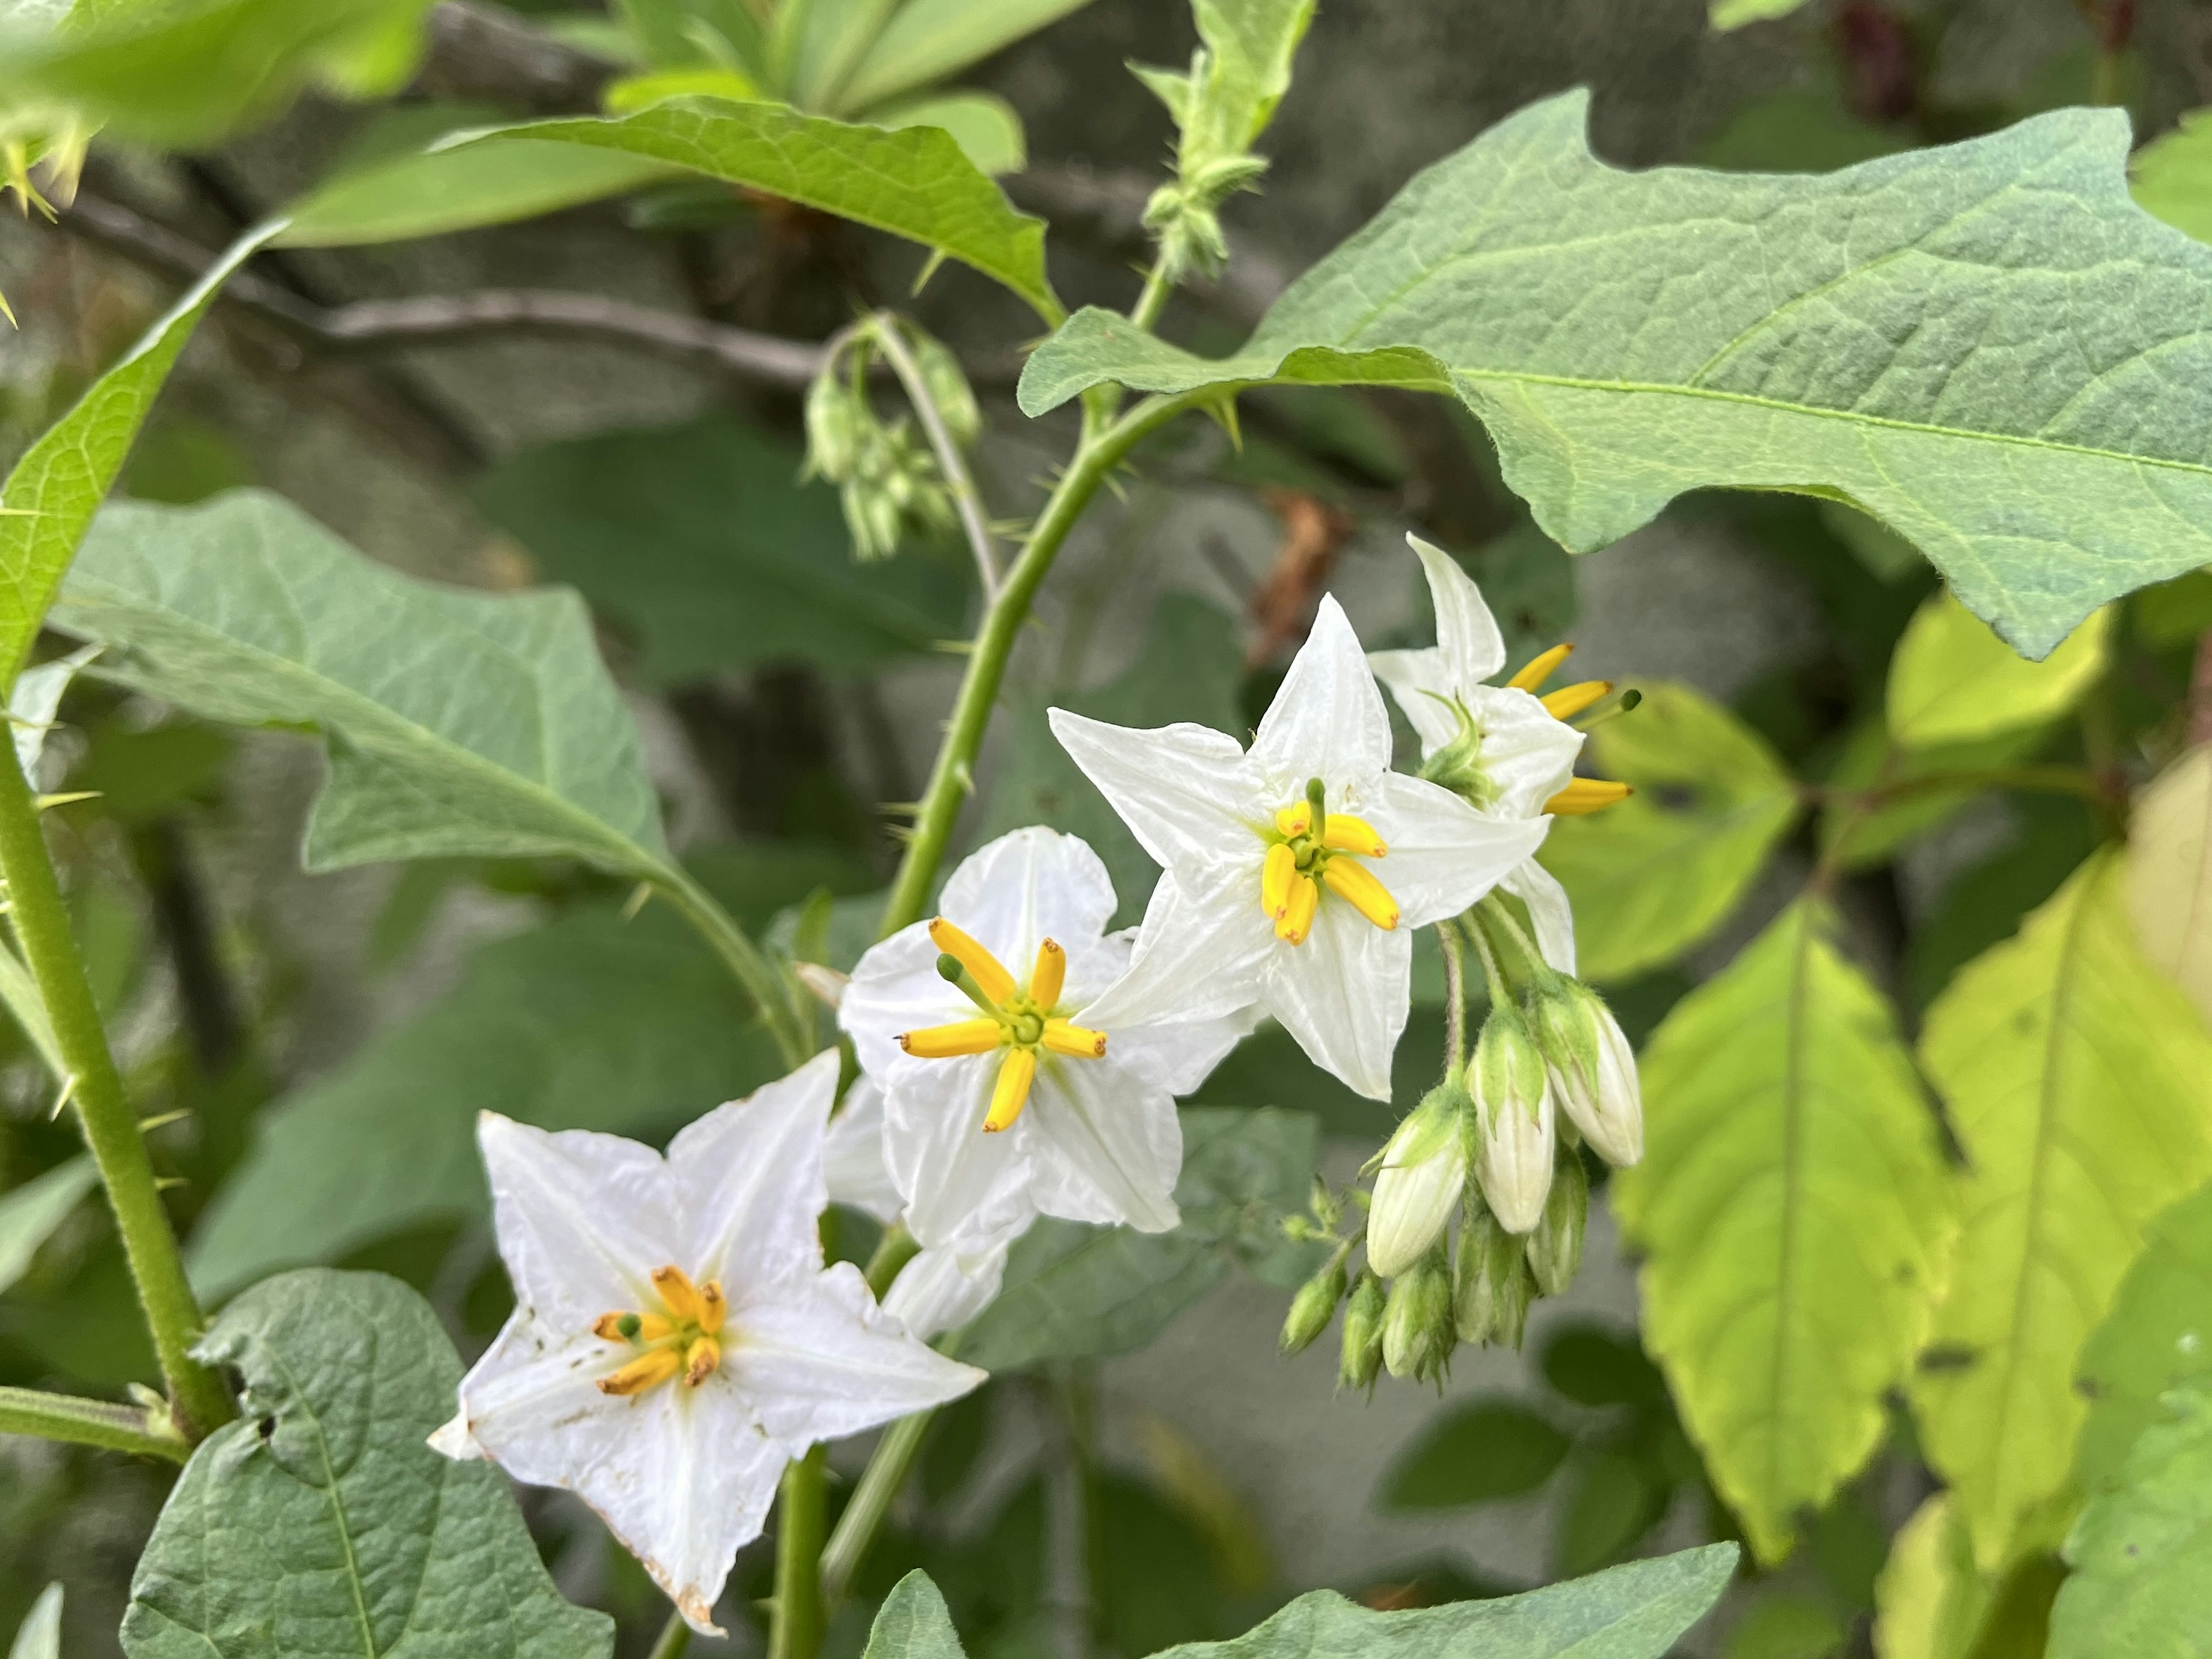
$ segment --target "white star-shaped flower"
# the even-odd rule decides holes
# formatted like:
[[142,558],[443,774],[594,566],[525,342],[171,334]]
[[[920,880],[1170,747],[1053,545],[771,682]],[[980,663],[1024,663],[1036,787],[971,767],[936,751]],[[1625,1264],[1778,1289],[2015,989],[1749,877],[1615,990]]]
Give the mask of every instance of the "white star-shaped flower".
[[1036,826],[1001,836],[966,860],[946,883],[938,918],[912,926],[875,945],[857,964],[838,1011],[866,1071],[884,1091],[884,1158],[917,1241],[981,1258],[996,1241],[1018,1235],[1037,1213],[1159,1232],[1177,1224],[1172,1191],[1182,1164],[1182,1136],[1173,1097],[1194,1088],[1250,1026],[1241,1003],[1194,1021],[1097,1020],[1092,1000],[1128,966],[1131,939],[1103,932],[1117,902],[1105,866],[1081,840]]
[[[1464,761],[1453,777],[1484,816],[1504,821],[1542,821],[1547,812],[1584,806],[1575,794],[1573,769],[1584,738],[1559,715],[1579,711],[1611,689],[1591,681],[1540,698],[1531,690],[1565,657],[1564,647],[1541,655],[1504,686],[1487,684],[1506,661],[1503,638],[1477,585],[1448,553],[1410,534],[1407,539],[1424,566],[1433,602],[1438,642],[1433,648],[1373,652],[1367,659],[1421,738],[1425,762],[1465,743]],[[1526,904],[1539,947],[1552,968],[1571,975],[1577,968],[1570,901],[1559,883],[1530,856],[1506,873],[1498,885]],[[1616,798],[1619,786],[1593,786],[1593,806]]]
[[1324,598],[1310,639],[1296,657],[1248,752],[1227,735],[1191,724],[1136,732],[1053,709],[1053,731],[1165,872],[1147,910],[1129,974],[1086,1012],[1100,1024],[1213,1017],[1255,1002],[1279,1020],[1315,1061],[1370,1098],[1389,1098],[1391,1056],[1410,1007],[1411,929],[1462,913],[1536,849],[1546,823],[1486,817],[1445,788],[1389,771],[1391,734],[1383,706],[1358,640],[1334,598]]
[[574,1491],[641,1560],[695,1630],[719,1634],[710,1618],[738,1548],[759,1534],[786,1463],[817,1442],[842,1437],[960,1396],[986,1376],[933,1352],[877,1307],[856,1267],[823,1267],[817,1222],[825,1202],[822,1143],[840,1068],[833,1051],[743,1101],[723,1105],[679,1133],[663,1155],[619,1137],[580,1131],[549,1133],[486,1112],[478,1123],[500,1249],[516,1292],[516,1312],[459,1386],[459,1412],[431,1441],[449,1456],[489,1456],[519,1480]]

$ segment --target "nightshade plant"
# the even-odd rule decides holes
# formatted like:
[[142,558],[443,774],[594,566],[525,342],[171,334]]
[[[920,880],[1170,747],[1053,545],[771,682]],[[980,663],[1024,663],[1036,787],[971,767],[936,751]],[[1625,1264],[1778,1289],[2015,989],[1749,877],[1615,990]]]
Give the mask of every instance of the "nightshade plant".
[[[1456,1353],[1520,1347],[1534,1306],[1576,1285],[1595,1204],[1641,1261],[1642,1346],[1554,1327],[1540,1340],[1580,1438],[1522,1407],[1448,1420],[1393,1478],[1386,1502],[1443,1508],[1582,1472],[1559,1555],[1587,1576],[1498,1599],[1291,1600],[1232,1644],[1237,1654],[1421,1652],[1657,1658],[1717,1601],[1804,1546],[1826,1567],[1886,1469],[1932,1474],[1855,1609],[1896,1658],[2204,1651],[2212,1522],[2212,250],[2130,199],[2128,127],[2113,110],[2064,110],[1827,173],[1623,172],[1591,153],[1586,98],[1533,103],[1411,180],[1229,350],[1204,354],[1161,337],[1170,301],[1235,255],[1223,217],[1265,161],[1314,0],[1193,0],[1200,46],[1187,72],[1139,69],[1178,132],[1142,219],[1154,256],[1127,308],[1066,309],[1048,272],[1044,231],[994,175],[1019,164],[1011,112],[981,94],[930,90],[1069,0],[628,0],[599,26],[572,31],[632,71],[599,113],[477,123],[343,170],[246,232],[22,453],[0,493],[0,657],[17,763],[0,763],[1,997],[83,1152],[0,1194],[0,1294],[98,1185],[106,1194],[161,1388],[0,1389],[0,1428],[179,1470],[133,1576],[121,1640],[134,1659],[171,1655],[610,1655],[612,1621],[562,1598],[507,1479],[571,1492],[666,1595],[661,1656],[757,1594],[773,1659],[817,1659],[842,1603],[879,1601],[866,1651],[883,1659],[960,1652],[930,1577],[881,1582],[902,1500],[991,1379],[1139,1346],[1237,1262],[1288,1292],[1281,1346],[1295,1355],[1334,1332],[1340,1409],[1449,1373]],[[758,498],[721,510],[786,523],[797,550],[748,555],[803,593],[901,580],[956,541],[973,564],[974,623],[930,770],[880,894],[777,883],[755,854],[719,878],[671,845],[642,744],[576,592],[473,592],[374,565],[282,498],[231,488],[186,507],[110,497],[186,342],[265,249],[366,247],[621,196],[667,223],[701,206],[816,214],[964,265],[1027,306],[1045,330],[1019,369],[1018,408],[1066,448],[1033,512],[994,520],[974,459],[987,426],[963,361],[911,314],[873,308],[820,344],[659,331],[714,349],[803,394],[805,490],[795,456],[715,428],[701,442]],[[324,745],[328,769],[306,829],[310,871],[416,860],[552,867],[586,897],[502,956],[494,945],[410,1034],[290,1097],[182,1239],[81,936],[86,883],[46,819],[131,775],[62,776],[46,734],[70,708],[159,707],[204,726],[283,726]],[[1240,443],[1288,386],[1432,393],[1493,445],[1530,522],[1493,544],[1396,553],[1433,635],[1363,641],[1336,597],[1307,592],[1287,669],[1209,723],[1127,685],[1024,709],[986,833],[966,811],[1012,660],[1069,537],[1102,492],[1205,420]],[[422,0],[0,3],[0,182],[47,211],[107,139],[203,146],[270,116],[304,87],[390,94],[410,74]],[[1619,541],[1685,495],[1759,492],[1747,522],[1873,617],[1866,719],[1821,742],[1687,686],[1559,680],[1571,652],[1508,595],[1557,552]],[[2013,860],[2002,848],[1887,975],[1871,971],[1850,920],[1868,872],[1984,792],[2074,810],[2080,821]],[[515,1299],[465,1373],[430,1304],[393,1278],[340,1268],[410,1229],[483,1216]],[[594,514],[642,544],[665,500],[633,513],[588,468],[516,462],[483,501],[533,544],[559,548]],[[804,601],[763,627],[871,661],[943,617],[879,585],[842,635]],[[2167,218],[2212,227],[2212,127],[2188,125],[2139,159],[2140,179]],[[1844,1641],[1838,1615],[1762,1577],[1742,1650],[1789,1623]],[[1764,923],[1692,988],[1668,966],[1708,944],[1771,869]],[[1715,1543],[1629,1561],[1678,1491],[1704,1496]],[[608,617],[658,620],[642,568],[578,578]],[[1364,1135],[1357,1175],[1334,1183],[1292,1100]],[[828,1444],[881,1428],[849,1492],[832,1492]],[[632,666],[650,690],[697,648],[648,641]],[[59,1601],[44,1596],[16,1650],[54,1651]],[[563,1094],[562,1061],[617,1026],[576,1070],[594,1098]],[[651,1072],[660,1095],[616,1102],[611,1074]],[[1230,672],[1211,631],[1185,674]],[[1146,1627],[1096,1613],[1127,1659]]]

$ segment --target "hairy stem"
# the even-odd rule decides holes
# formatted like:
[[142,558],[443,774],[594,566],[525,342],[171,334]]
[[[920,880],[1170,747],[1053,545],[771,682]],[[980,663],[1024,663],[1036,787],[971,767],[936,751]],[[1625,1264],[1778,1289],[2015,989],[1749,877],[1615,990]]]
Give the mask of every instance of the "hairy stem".
[[1446,1009],[1445,1078],[1449,1079],[1458,1073],[1464,1064],[1467,1012],[1465,993],[1464,946],[1455,924],[1449,917],[1436,925],[1443,955],[1445,978]]
[[129,1104],[76,945],[31,790],[19,766],[0,763],[0,874],[8,884],[12,919],[31,975],[37,982],[85,1136],[109,1199],[181,1434],[194,1443],[234,1414],[234,1406],[222,1376],[189,1356],[203,1327],[201,1312],[187,1279],[139,1124]]
[[672,866],[656,875],[653,881],[715,951],[757,1006],[788,1066],[795,1067],[809,1057],[811,1051],[807,1030],[793,1005],[785,977],[709,894],[682,870]]
[[979,573],[982,595],[987,605],[995,598],[1000,582],[995,543],[984,516],[979,489],[916,362],[902,339],[896,319],[886,313],[878,315],[871,334],[920,418],[951,494]]
[[159,1414],[138,1407],[15,1388],[0,1388],[0,1433],[27,1435],[184,1462],[191,1449],[179,1432],[159,1420]]
[[781,1485],[774,1605],[768,1659],[817,1659],[825,1625],[822,1564],[826,1505],[826,1448],[817,1444],[787,1466]]

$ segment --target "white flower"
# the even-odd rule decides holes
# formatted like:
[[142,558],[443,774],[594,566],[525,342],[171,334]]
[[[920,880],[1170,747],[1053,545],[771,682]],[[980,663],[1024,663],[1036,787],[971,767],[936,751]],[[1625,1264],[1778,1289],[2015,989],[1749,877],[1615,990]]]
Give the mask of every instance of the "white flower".
[[1640,1161],[1644,1145],[1639,1079],[1633,1051],[1613,1015],[1597,994],[1578,981],[1569,981],[1546,990],[1534,1000],[1536,1031],[1560,1105],[1582,1135],[1611,1166],[1625,1169]]
[[[1167,1024],[1095,1018],[1091,1001],[1127,967],[1131,939],[1103,933],[1116,903],[1105,867],[1084,842],[1038,826],[1003,836],[964,860],[945,885],[938,918],[912,926],[873,947],[856,967],[839,1011],[865,1070],[884,1091],[884,1154],[913,1235],[922,1243],[979,1255],[993,1240],[1017,1235],[1036,1213],[1164,1231],[1179,1219],[1171,1193],[1182,1164],[1182,1138],[1173,1097],[1194,1088],[1249,1026],[1239,1004],[1204,1019]],[[957,983],[939,971],[946,957],[958,966]]]
[[[1501,635],[1477,585],[1448,553],[1409,534],[1429,582],[1439,641],[1434,648],[1374,652],[1368,659],[1422,740],[1424,760],[1432,760],[1464,742],[1469,750],[1452,779],[1486,816],[1506,820],[1536,820],[1547,812],[1580,807],[1572,773],[1583,736],[1559,716],[1579,711],[1611,689],[1604,682],[1587,682],[1540,698],[1531,690],[1565,658],[1565,647],[1547,652],[1503,687],[1486,684],[1504,665],[1505,652]],[[1524,902],[1535,928],[1537,944],[1551,967],[1570,975],[1577,970],[1571,912],[1563,887],[1531,856],[1507,873],[1498,885]],[[1594,805],[1617,798],[1619,786],[1602,786]]]
[[858,1270],[845,1263],[823,1271],[817,1222],[825,1201],[821,1145],[840,1067],[833,1051],[743,1101],[723,1105],[678,1133],[665,1157],[623,1138],[579,1131],[548,1133],[486,1112],[478,1123],[500,1248],[518,1297],[514,1315],[459,1386],[459,1413],[431,1439],[448,1456],[489,1456],[519,1480],[574,1490],[641,1561],[695,1630],[717,1634],[710,1616],[738,1547],[759,1534],[785,1464],[816,1442],[844,1437],[960,1396],[986,1375],[935,1354],[877,1308]]
[[1466,1091],[1455,1078],[1431,1091],[1387,1141],[1375,1182],[1367,1227],[1366,1247],[1369,1267],[1382,1277],[1393,1279],[1410,1268],[1443,1234],[1462,1199],[1467,1174],[1468,1115],[1473,1109]]
[[[1256,1002],[1279,1019],[1315,1061],[1370,1098],[1389,1097],[1391,1055],[1410,1007],[1411,930],[1463,911],[1537,848],[1546,823],[1486,817],[1444,787],[1391,773],[1389,720],[1355,635],[1333,597],[1323,599],[1311,635],[1293,662],[1248,752],[1226,735],[1190,724],[1135,732],[1053,709],[1054,733],[1167,873],[1152,896],[1128,977],[1101,998],[1086,1016],[1101,1023],[1210,1018]],[[1308,791],[1317,781],[1321,817],[1316,823]]]
[[1518,1013],[1509,1006],[1493,1009],[1484,1027],[1468,1073],[1476,1113],[1475,1167],[1482,1194],[1501,1225],[1515,1236],[1530,1233],[1542,1218],[1553,1178],[1556,1141],[1554,1105],[1544,1059]]
[[832,1119],[824,1139],[823,1164],[829,1199],[860,1210],[887,1226],[899,1220],[904,1202],[890,1174],[884,1151],[884,1104],[881,1089],[873,1079],[863,1074],[848,1087],[842,1107]]

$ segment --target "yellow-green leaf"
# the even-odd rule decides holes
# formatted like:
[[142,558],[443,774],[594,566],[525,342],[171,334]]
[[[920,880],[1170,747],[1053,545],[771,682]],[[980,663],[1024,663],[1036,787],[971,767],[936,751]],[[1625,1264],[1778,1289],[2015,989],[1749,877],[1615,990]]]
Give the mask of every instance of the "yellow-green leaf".
[[2105,1314],[2154,1214],[2212,1174],[2212,1040],[2182,994],[2143,957],[2121,904],[2119,860],[2106,852],[2094,856],[2009,939],[1964,968],[1930,1011],[1921,1046],[1923,1066],[1942,1095],[1968,1164],[1960,1179],[1961,1230],[1947,1289],[1911,1394],[1927,1456],[1950,1486],[1983,1569],[1995,1570],[2014,1554],[2023,1534],[2063,1508],[2075,1437],[2087,1407],[2074,1383],[2085,1340]]
[[1995,1585],[1977,1566],[1969,1540],[1946,1494],[1938,1493],[1924,1500],[1897,1534],[1876,1584],[1875,1648],[1883,1659],[1970,1659],[1975,1638],[1995,1596]]
[[2129,908],[2146,956],[2176,981],[2208,1022],[2212,1022],[2212,747],[2194,748],[2152,784],[2137,800],[2131,821],[2126,886]]
[[1565,886],[1574,903],[1581,969],[1594,981],[1619,981],[1671,959],[1705,938],[1730,915],[1797,815],[1796,787],[1763,739],[1723,708],[1687,686],[1663,683],[1641,685],[1645,699],[1632,714],[1597,728],[1589,747],[1598,773],[1633,784],[1639,793],[1597,814],[1556,821],[1540,857]]
[[1865,1462],[1884,1433],[1883,1396],[1900,1382],[1922,1341],[1950,1226],[1950,1194],[1934,1117],[1883,996],[1838,949],[1834,913],[1812,896],[1793,904],[1723,973],[1676,1006],[1642,1057],[1648,1147],[1643,1164],[1616,1176],[1612,1199],[1626,1235],[1646,1256],[1641,1279],[1647,1343],[1666,1371],[1686,1426],[1759,1557],[1771,1563],[1789,1553],[1799,1513],[1820,1508]]
[[2104,670],[2112,611],[2108,608],[2095,612],[2039,663],[2022,658],[1946,591],[1931,596],[1910,623],[1892,659],[1887,687],[1887,718],[1892,736],[1910,748],[1964,742],[2050,720],[2068,710]]
[[1786,16],[1802,8],[1807,0],[1711,0],[1710,21],[1714,28],[1723,31],[1732,30],[1756,21],[1768,21]]
[[2131,157],[2132,191],[2137,203],[2147,211],[2200,240],[2212,240],[2212,110],[2199,110],[2184,117],[2178,127],[2142,148]]
[[676,169],[647,157],[572,145],[520,142],[495,147],[409,155],[333,179],[289,209],[281,246],[340,247],[422,237],[532,216],[612,195],[674,173]]
[[2081,1492],[2090,1496],[2115,1484],[2136,1441],[2148,1425],[2164,1417],[2160,1401],[2174,1387],[2212,1387],[2212,1187],[2198,1189],[2161,1212],[2150,1225],[2148,1240],[2118,1287],[2109,1314],[2090,1338],[2081,1363],[2078,1386],[2091,1404],[2075,1448],[2075,1475]]

